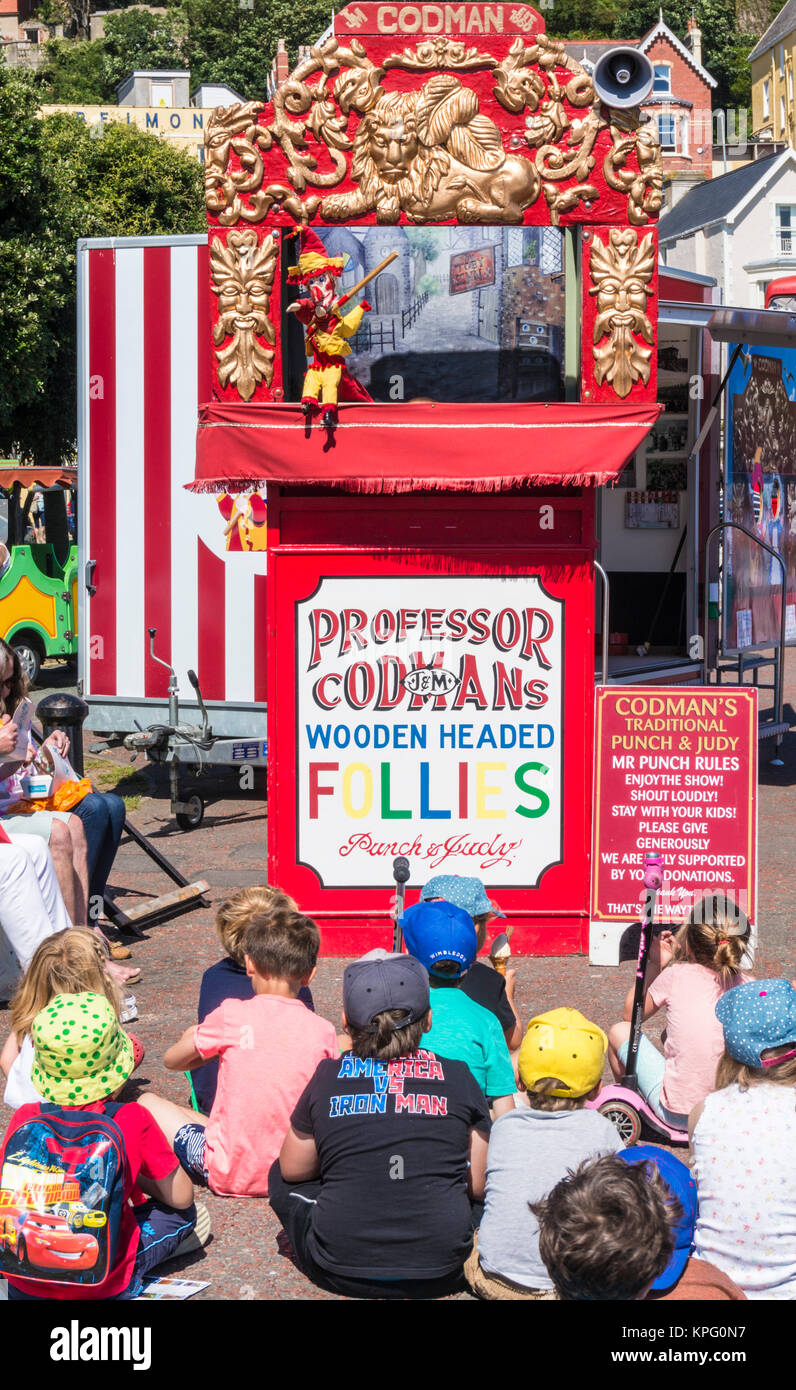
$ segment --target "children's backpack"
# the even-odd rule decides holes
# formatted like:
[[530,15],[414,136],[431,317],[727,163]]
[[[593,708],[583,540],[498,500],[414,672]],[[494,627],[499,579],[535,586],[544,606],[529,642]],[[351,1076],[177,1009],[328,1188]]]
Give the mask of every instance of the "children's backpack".
[[0,1157],[0,1272],[45,1285],[96,1285],[105,1281],[117,1262],[126,1191],[131,1186],[123,1133],[113,1116],[119,1106],[110,1102],[102,1114],[42,1104],[36,1114],[22,1121],[6,1138]]

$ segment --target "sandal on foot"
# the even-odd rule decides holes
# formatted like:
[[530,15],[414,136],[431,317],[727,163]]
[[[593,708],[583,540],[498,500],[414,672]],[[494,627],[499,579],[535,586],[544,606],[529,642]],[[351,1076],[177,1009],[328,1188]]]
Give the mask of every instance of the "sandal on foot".
[[196,1203],[197,1217],[196,1224],[174,1251],[170,1259],[197,1251],[206,1245],[211,1233],[211,1219],[209,1211],[204,1203]]
[[120,942],[106,938],[108,942],[110,959],[117,961],[126,960],[131,958],[132,954],[131,950]]

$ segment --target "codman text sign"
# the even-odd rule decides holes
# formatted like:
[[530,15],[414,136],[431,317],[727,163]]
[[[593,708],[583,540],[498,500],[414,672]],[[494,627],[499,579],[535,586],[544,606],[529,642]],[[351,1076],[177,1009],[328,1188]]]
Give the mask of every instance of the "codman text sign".
[[495,284],[495,270],[494,247],[489,246],[451,255],[450,260],[450,279],[449,284],[450,294],[456,294]]

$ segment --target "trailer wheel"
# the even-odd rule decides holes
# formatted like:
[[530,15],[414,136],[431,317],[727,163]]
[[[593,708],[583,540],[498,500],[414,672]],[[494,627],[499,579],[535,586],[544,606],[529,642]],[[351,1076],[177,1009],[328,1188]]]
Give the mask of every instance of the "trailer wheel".
[[38,649],[28,639],[11,643],[19,658],[24,673],[30,684],[35,684],[39,674],[41,665],[41,655]]
[[186,831],[196,828],[202,823],[205,807],[203,798],[198,794],[192,794],[184,803],[189,808],[187,812],[176,812],[176,820],[180,829]]
[[641,1134],[641,1121],[637,1112],[628,1104],[616,1100],[612,1100],[599,1107],[599,1112],[613,1123],[626,1148],[636,1144]]

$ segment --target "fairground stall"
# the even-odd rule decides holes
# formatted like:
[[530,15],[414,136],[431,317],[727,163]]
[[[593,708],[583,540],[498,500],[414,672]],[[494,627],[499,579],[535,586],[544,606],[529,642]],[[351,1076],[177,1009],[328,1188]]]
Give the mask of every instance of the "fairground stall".
[[647,75],[639,55],[614,53],[591,78],[545,30],[543,16],[523,4],[350,4],[268,104],[252,102],[216,111],[206,134],[211,319],[207,332],[213,384],[200,410],[194,491],[236,496],[268,487],[267,620],[254,634],[254,663],[267,651],[269,828],[268,873],[321,924],[325,949],[347,954],[390,942],[393,858],[409,859],[408,902],[433,873],[478,874],[515,927],[514,948],[551,954],[587,948],[595,625],[595,488],[615,482],[656,421],[657,260],[655,222],[661,203],[661,162],[654,127],[638,117]]

